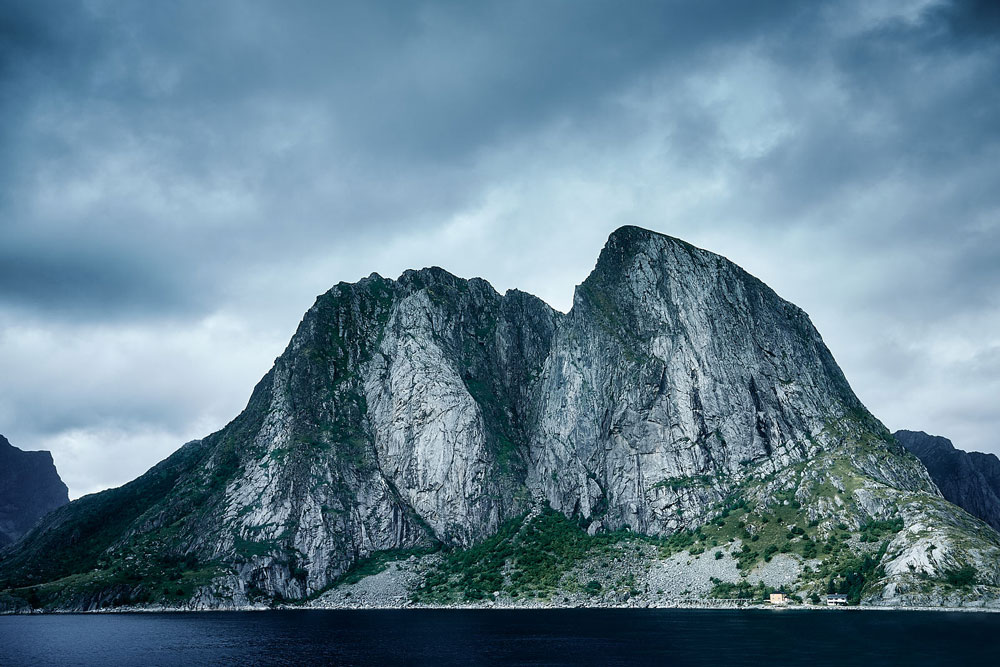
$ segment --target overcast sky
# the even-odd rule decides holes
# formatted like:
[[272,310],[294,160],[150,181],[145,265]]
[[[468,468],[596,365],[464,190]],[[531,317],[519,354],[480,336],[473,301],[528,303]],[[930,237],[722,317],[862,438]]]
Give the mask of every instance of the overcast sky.
[[1000,13],[995,2],[556,2],[445,3],[215,2],[0,2],[0,432],[22,449],[50,449],[73,497],[127,482],[190,439],[209,434],[236,416],[317,295],[339,281],[433,265],[534,293],[564,312],[613,228],[630,223],[673,235],[733,259],[809,313],[861,398],[887,426],[944,434],[964,449],[1000,452]]

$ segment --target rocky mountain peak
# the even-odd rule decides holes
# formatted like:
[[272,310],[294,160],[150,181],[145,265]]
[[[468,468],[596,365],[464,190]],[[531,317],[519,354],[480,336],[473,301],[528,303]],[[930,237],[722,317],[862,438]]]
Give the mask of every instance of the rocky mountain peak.
[[657,257],[666,247],[675,246],[697,252],[715,256],[707,251],[701,250],[677,238],[635,226],[627,225],[619,228],[612,232],[600,254],[596,265],[597,269],[602,270],[606,273],[627,269],[630,263],[639,255],[645,254],[648,258]]
[[451,286],[467,282],[467,280],[459,277],[440,267],[433,266],[420,269],[409,269],[403,272],[396,281],[401,285],[411,287],[415,289],[442,284]]
[[23,451],[12,445],[0,434],[0,547],[15,541],[34,525],[39,519],[50,511],[69,502],[67,488],[58,475],[50,451]]
[[944,437],[932,435],[922,431],[899,430],[894,433],[894,437],[907,449],[919,457],[929,454],[951,452],[957,450],[952,441]]

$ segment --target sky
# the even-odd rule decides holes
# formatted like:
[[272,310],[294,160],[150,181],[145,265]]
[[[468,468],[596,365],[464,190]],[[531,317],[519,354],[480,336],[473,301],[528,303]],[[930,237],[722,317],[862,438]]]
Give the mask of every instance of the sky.
[[221,428],[244,407],[253,386],[279,355],[314,297],[340,281],[436,265],[464,277],[483,276],[500,291],[517,286],[565,312],[611,231],[628,223],[676,236],[732,259],[808,312],[861,399],[888,426],[942,434],[964,449],[1000,453],[1000,5],[989,1],[683,2],[512,1],[502,2],[15,2],[0,0],[0,432],[21,449],[49,449],[73,498],[130,481],[185,442]]

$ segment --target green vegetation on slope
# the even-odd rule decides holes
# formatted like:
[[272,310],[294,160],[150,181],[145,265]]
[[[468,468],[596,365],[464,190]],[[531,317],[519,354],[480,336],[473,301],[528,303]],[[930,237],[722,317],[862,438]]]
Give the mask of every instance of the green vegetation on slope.
[[168,493],[175,485],[179,477],[188,472],[201,461],[205,453],[202,443],[198,442],[183,448],[136,480],[122,487],[87,496],[61,508],[49,516],[42,525],[27,535],[17,548],[5,554],[0,562],[0,589],[17,588],[50,582],[94,569],[102,556],[134,521]]
[[139,558],[130,552],[111,563],[105,561],[106,568],[71,575],[37,585],[13,588],[6,592],[11,602],[21,600],[33,609],[57,609],[69,606],[83,608],[103,608],[137,604],[179,605],[188,602],[197,591],[223,572],[217,565],[201,564],[192,556],[183,559],[167,555],[147,560]]
[[659,556],[664,557],[691,546],[696,541],[692,533],[684,531],[667,538],[650,537],[623,531],[589,536],[579,525],[547,506],[540,514],[530,518],[523,516],[504,523],[496,535],[468,549],[447,552],[443,561],[428,574],[424,587],[414,593],[413,601],[430,604],[443,604],[492,598],[494,592],[502,592],[512,597],[546,598],[563,591],[578,590],[596,594],[602,587],[597,581],[582,583],[570,573],[582,560],[598,556],[613,557],[624,542],[657,546]]

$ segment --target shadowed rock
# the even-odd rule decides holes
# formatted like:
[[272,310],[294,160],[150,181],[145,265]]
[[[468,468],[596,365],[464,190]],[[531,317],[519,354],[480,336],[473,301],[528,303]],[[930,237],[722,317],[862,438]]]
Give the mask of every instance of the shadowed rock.
[[976,452],[968,452],[955,448],[951,441],[943,437],[929,435],[921,431],[899,430],[893,434],[905,448],[918,457],[927,468],[932,478],[946,499],[986,522],[994,528],[1000,531],[1000,459],[995,455]]
[[68,490],[56,471],[51,454],[46,451],[23,451],[11,445],[5,437],[0,434],[0,548],[17,540],[29,530],[39,519],[52,510],[69,502]]

